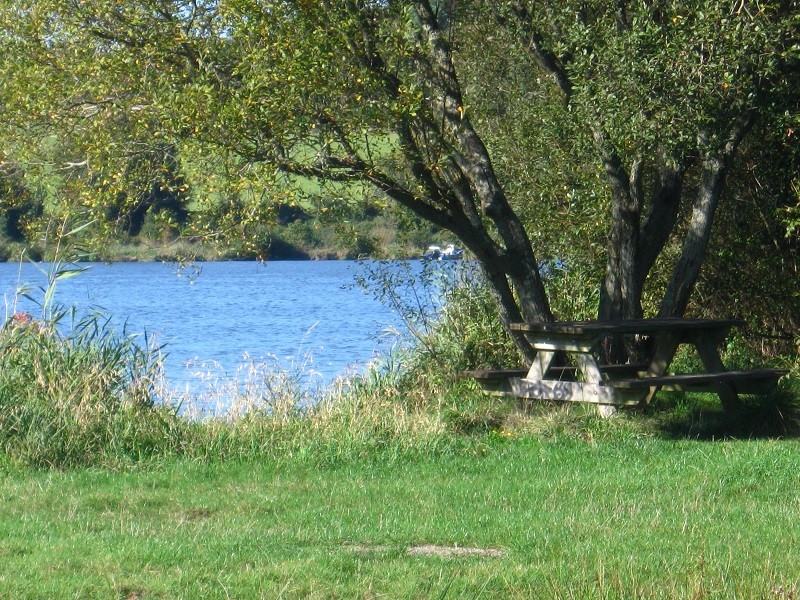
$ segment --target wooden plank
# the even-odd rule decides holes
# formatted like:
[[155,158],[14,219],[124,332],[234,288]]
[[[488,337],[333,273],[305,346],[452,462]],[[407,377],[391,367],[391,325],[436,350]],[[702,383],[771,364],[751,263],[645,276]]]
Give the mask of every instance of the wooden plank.
[[596,333],[585,334],[577,333],[568,333],[544,331],[545,332],[525,332],[525,337],[532,346],[539,351],[553,352],[558,351],[573,353],[588,353],[594,350],[602,340],[604,336]]
[[[674,330],[663,332],[657,336],[656,345],[650,363],[644,373],[646,378],[661,376],[665,375],[681,342],[683,332]],[[651,386],[649,392],[646,397],[644,403],[647,404],[651,403],[659,389],[657,386]]]
[[600,370],[611,377],[625,375],[634,375],[640,372],[644,372],[648,365],[645,363],[631,363],[627,364],[600,365]]
[[744,371],[729,371],[717,373],[666,375],[664,376],[609,380],[603,381],[598,385],[620,389],[632,389],[654,387],[660,387],[664,389],[683,390],[700,388],[705,389],[713,388],[721,382],[742,383],[745,387],[749,384],[755,382],[773,381],[775,382],[789,371],[782,369],[756,369]]
[[509,328],[517,331],[547,333],[570,335],[599,334],[603,336],[611,334],[641,334],[656,333],[668,331],[685,331],[736,327],[745,325],[744,321],[736,319],[694,319],[672,318],[652,318],[609,321],[579,321],[546,323],[540,322],[512,323]]
[[543,379],[548,370],[551,366],[555,357],[555,353],[551,351],[540,350],[539,350],[534,358],[527,374],[527,377],[531,379]]
[[[466,378],[473,378],[477,380],[500,380],[512,378],[521,378],[538,379],[529,375],[529,369],[505,369],[487,370],[481,369],[462,372],[459,377]],[[550,367],[547,372],[548,377],[541,377],[541,379],[549,378],[558,380],[566,378],[573,381],[578,367],[570,366],[557,366],[555,367]]]
[[652,359],[645,372],[646,377],[656,377],[664,375],[672,361],[680,343],[680,332],[674,331],[666,332],[658,336],[657,342]]
[[513,377],[523,377],[528,373],[528,369],[521,368],[523,369],[481,369],[466,371],[460,374],[461,377],[474,378],[480,380],[503,379],[507,379]]
[[[599,387],[598,385],[603,379],[603,375],[595,358],[589,353],[576,354],[576,359],[580,369],[585,386],[590,386]],[[606,403],[598,404],[598,414],[603,418],[610,418],[616,411],[615,407]],[[622,398],[623,394],[618,394],[618,399]]]
[[[719,347],[728,333],[728,329],[710,331],[701,331],[693,332],[692,342],[695,346],[702,363],[708,373],[719,373],[727,370],[719,354]],[[719,396],[725,410],[730,412],[738,409],[741,403],[731,379],[725,379],[717,382],[715,391]]]
[[[673,376],[666,376],[659,378],[644,378],[616,380],[605,380],[598,384],[589,384],[565,381],[527,382],[544,384],[550,391],[538,391],[533,387],[527,388],[520,397],[520,384],[512,386],[511,381],[522,378],[527,371],[515,370],[521,376],[489,379],[475,379],[485,394],[494,396],[579,402],[595,402],[585,398],[585,392],[594,393],[591,385],[595,385],[599,388],[614,389],[620,394],[617,400],[602,400],[599,396],[596,403],[608,402],[609,406],[618,405],[636,405],[642,402],[652,390],[710,392],[716,393],[718,380],[721,374],[712,374]],[[771,369],[772,374],[767,374],[732,380],[732,385],[738,394],[764,394],[772,390],[781,376],[785,374],[785,370]],[[581,386],[576,392],[572,385]],[[607,396],[598,393],[603,399]],[[657,379],[659,385],[653,385]],[[708,377],[715,377],[710,382]],[[571,389],[567,390],[567,383]]]
[[599,384],[603,379],[603,375],[595,358],[590,354],[578,354],[576,356],[583,379],[584,382],[592,384]]
[[[472,378],[480,380],[505,379],[514,377],[523,378],[529,373],[529,369],[521,368],[517,369],[478,369],[462,372],[459,376],[463,378]],[[601,371],[610,377],[629,376],[633,376],[647,368],[647,364],[637,363],[635,364],[600,365]],[[547,371],[548,379],[559,379],[567,378],[574,379],[578,371],[578,367],[570,365],[564,366],[550,366]],[[528,379],[534,379],[529,376]]]
[[644,395],[641,391],[633,392],[606,387],[597,384],[544,380],[533,380],[514,378],[509,380],[510,390],[512,395],[519,398],[569,402],[579,402],[614,405],[638,405]]
[[[502,378],[476,378],[476,381],[484,394],[492,396],[513,396],[510,384],[511,377],[504,377]],[[525,371],[521,371],[523,377],[526,372]]]
[[776,386],[778,381],[785,373],[776,376],[745,380],[737,380],[733,382],[734,388],[738,394],[751,394],[762,395],[771,392]]

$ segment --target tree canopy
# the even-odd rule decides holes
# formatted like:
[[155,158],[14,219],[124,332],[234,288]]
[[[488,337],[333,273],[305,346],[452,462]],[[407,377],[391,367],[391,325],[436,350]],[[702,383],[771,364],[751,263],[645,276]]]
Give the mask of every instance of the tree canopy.
[[[555,316],[538,268],[543,257],[574,257],[602,270],[597,315],[607,318],[684,314],[700,277],[720,203],[737,201],[732,178],[747,168],[743,156],[755,129],[775,140],[766,155],[784,145],[796,150],[799,2],[715,1],[446,1],[84,0],[1,0],[0,5],[0,105],[9,156],[26,165],[55,164],[64,177],[80,182],[70,203],[98,216],[140,203],[143,190],[186,185],[182,164],[205,165],[190,176],[198,205],[217,192],[256,191],[226,215],[232,221],[267,219],[273,202],[297,193],[297,181],[313,179],[324,184],[369,186],[426,221],[452,232],[479,262],[496,297],[502,321],[549,320]],[[775,210],[789,219],[798,202],[796,196],[778,194]],[[735,226],[717,230],[720,236],[739,236]],[[515,338],[523,354],[532,354],[521,337]]]

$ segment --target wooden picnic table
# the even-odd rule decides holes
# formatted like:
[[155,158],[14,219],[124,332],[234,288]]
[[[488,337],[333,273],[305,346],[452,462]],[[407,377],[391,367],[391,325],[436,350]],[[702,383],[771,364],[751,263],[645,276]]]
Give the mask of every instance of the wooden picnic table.
[[[487,393],[518,398],[595,403],[603,416],[611,415],[618,406],[636,406],[648,403],[658,390],[714,392],[719,396],[725,410],[735,409],[739,404],[739,393],[762,393],[770,390],[787,370],[777,369],[727,370],[721,358],[719,348],[732,328],[744,325],[742,320],[720,319],[651,318],[634,320],[522,323],[512,324],[510,329],[522,332],[538,353],[529,368],[516,370],[472,370],[466,374],[476,379]],[[617,334],[655,337],[655,346],[650,361],[641,364],[603,365],[597,358],[597,352],[605,338]],[[668,369],[680,344],[692,344],[695,348],[705,370],[700,373],[668,374]],[[556,366],[554,362],[557,353],[565,353],[574,358],[575,366]]]

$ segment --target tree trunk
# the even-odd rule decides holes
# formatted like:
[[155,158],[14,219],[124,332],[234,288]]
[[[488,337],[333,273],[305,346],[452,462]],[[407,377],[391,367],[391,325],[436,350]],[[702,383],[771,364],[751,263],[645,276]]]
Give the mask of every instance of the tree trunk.
[[704,162],[703,177],[694,204],[689,229],[684,240],[681,255],[676,265],[659,309],[659,317],[682,317],[685,313],[691,293],[698,277],[705,255],[710,237],[714,216],[723,186],[726,169],[725,160],[719,157],[711,157]]
[[673,167],[662,165],[658,173],[658,179],[651,198],[650,208],[642,226],[637,254],[636,275],[637,285],[642,288],[648,275],[667,242],[675,227],[681,204],[683,180],[683,167]]
[[747,111],[732,126],[728,140],[717,153],[706,157],[703,164],[703,174],[694,204],[689,229],[684,240],[681,255],[676,265],[659,309],[659,317],[683,317],[701,269],[710,238],[714,217],[725,182],[727,172],[740,143],[753,124],[753,115]]
[[[601,289],[598,318],[602,320],[617,320],[642,317],[641,288],[635,276],[640,233],[641,193],[641,179],[642,163],[638,160],[634,161],[629,176],[602,129],[595,132],[595,141],[601,156],[611,188],[612,210],[606,270]],[[611,363],[623,363],[636,350],[622,335],[608,337],[603,344],[604,359]]]
[[632,167],[629,180],[618,156],[612,152],[603,152],[603,160],[611,186],[612,196],[612,215],[609,236],[607,268],[601,292],[599,318],[605,320],[637,318],[642,317],[641,296],[641,289],[636,279],[637,252],[639,243],[639,223],[641,208],[641,194],[639,189],[641,172],[641,163],[636,161]]
[[[511,330],[508,326],[512,323],[520,322],[532,318],[521,309],[522,304],[518,299],[520,289],[532,289],[516,285],[513,273],[518,270],[513,259],[509,258],[509,252],[495,243],[480,221],[475,225],[460,215],[446,225],[447,229],[454,233],[471,252],[479,263],[497,304],[499,315],[504,326],[525,360],[532,361],[536,354],[522,333]],[[543,303],[547,310],[544,320],[552,320],[543,286],[540,279],[538,284],[541,289]],[[538,278],[538,270],[533,271]]]
[[[549,321],[553,318],[530,240],[518,216],[512,208],[497,178],[488,152],[465,110],[457,74],[446,42],[443,38],[435,12],[427,1],[416,3],[421,35],[430,51],[430,64],[438,80],[431,87],[441,91],[440,102],[443,134],[454,141],[455,148],[449,158],[457,174],[450,177],[451,187],[462,206],[453,214],[464,215],[466,221],[449,227],[475,254],[504,305],[505,319]],[[475,204],[496,228],[502,247],[494,243],[476,220]],[[513,287],[521,310],[512,311],[504,288]],[[500,283],[501,272],[505,281]],[[510,332],[515,339],[518,335]]]

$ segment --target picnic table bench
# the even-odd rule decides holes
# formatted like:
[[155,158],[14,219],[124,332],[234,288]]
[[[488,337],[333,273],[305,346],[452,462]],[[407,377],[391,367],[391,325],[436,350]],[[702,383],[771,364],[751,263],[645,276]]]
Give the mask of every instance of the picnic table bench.
[[[519,398],[595,403],[601,415],[611,415],[618,406],[638,406],[648,403],[658,390],[714,392],[719,396],[725,410],[735,409],[739,404],[738,394],[763,393],[769,391],[788,370],[780,369],[726,370],[718,350],[731,328],[745,325],[742,320],[716,319],[653,318],[636,320],[517,323],[510,326],[512,330],[521,331],[538,353],[529,367],[515,370],[473,370],[465,374],[476,379],[486,393]],[[655,347],[650,361],[639,364],[601,364],[595,356],[604,339],[616,334],[654,337]],[[668,369],[680,344],[694,345],[704,369],[702,373],[668,374]],[[574,358],[575,366],[563,366],[553,363],[557,353],[565,353]]]

